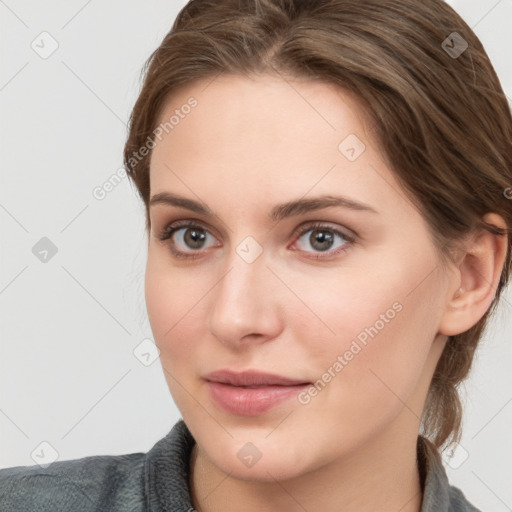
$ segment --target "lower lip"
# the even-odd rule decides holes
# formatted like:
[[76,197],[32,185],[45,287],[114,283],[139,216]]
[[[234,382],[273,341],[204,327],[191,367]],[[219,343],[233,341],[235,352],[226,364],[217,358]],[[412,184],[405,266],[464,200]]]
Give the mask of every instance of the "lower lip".
[[240,387],[216,382],[207,381],[211,396],[216,403],[223,409],[230,413],[245,416],[255,416],[265,412],[276,406],[282,402],[296,395],[302,390],[308,387],[310,384],[294,385],[287,386],[279,385],[272,385],[255,388]]

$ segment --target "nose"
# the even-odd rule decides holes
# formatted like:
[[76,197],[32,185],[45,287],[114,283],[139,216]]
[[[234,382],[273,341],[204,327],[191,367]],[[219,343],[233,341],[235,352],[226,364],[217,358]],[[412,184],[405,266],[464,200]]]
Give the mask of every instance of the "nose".
[[213,336],[225,345],[237,350],[242,348],[248,344],[263,343],[277,337],[282,329],[282,316],[276,287],[276,280],[266,265],[265,260],[262,256],[252,263],[247,263],[236,254],[230,260],[228,269],[215,287],[211,299],[211,307],[209,315],[209,329]]

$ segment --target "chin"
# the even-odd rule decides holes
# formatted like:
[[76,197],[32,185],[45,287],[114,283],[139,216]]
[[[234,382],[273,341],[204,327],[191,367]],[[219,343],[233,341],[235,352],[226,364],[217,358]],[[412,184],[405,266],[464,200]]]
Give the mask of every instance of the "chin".
[[227,458],[225,455],[219,460],[213,459],[214,464],[225,473],[239,480],[275,483],[275,481],[284,481],[301,475],[307,471],[300,466],[295,465],[286,458],[280,457],[278,452],[266,457],[264,455],[260,460],[251,467],[247,467],[238,460],[236,453],[231,457]]
[[307,457],[314,457],[312,452],[305,454],[302,445],[288,436],[280,437],[274,432],[270,438],[264,439],[268,432],[263,436],[257,434],[253,436],[249,430],[244,435],[239,436],[234,433],[235,438],[221,439],[206,434],[199,442],[213,464],[223,472],[239,480],[266,482],[272,482],[290,479],[306,473],[312,469],[308,463]]

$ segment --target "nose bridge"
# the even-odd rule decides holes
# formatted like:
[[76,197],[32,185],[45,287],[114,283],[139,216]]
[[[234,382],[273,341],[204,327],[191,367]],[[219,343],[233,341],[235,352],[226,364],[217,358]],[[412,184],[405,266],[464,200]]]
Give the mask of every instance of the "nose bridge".
[[269,281],[271,274],[266,267],[265,259],[261,254],[253,260],[246,258],[247,252],[243,250],[248,248],[242,242],[232,253],[227,263],[227,270],[217,285],[213,299],[209,319],[209,328],[213,335],[226,343],[237,344],[245,337],[249,335],[259,335],[258,339],[265,339],[275,334],[278,327],[278,314],[275,303],[269,295]]

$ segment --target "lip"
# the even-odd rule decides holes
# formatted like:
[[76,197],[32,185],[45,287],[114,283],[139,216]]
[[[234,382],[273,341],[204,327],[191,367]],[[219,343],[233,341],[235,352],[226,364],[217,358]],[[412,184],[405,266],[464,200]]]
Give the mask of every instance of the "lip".
[[212,400],[224,410],[232,414],[247,416],[255,416],[265,412],[297,394],[312,383],[303,380],[293,379],[279,375],[251,370],[240,372],[235,372],[228,370],[220,370],[204,375]]
[[217,382],[234,386],[241,386],[245,387],[250,386],[291,386],[301,384],[311,384],[307,380],[294,379],[275,374],[253,370],[248,370],[240,372],[236,372],[231,370],[218,370],[205,375],[204,378],[209,381]]

